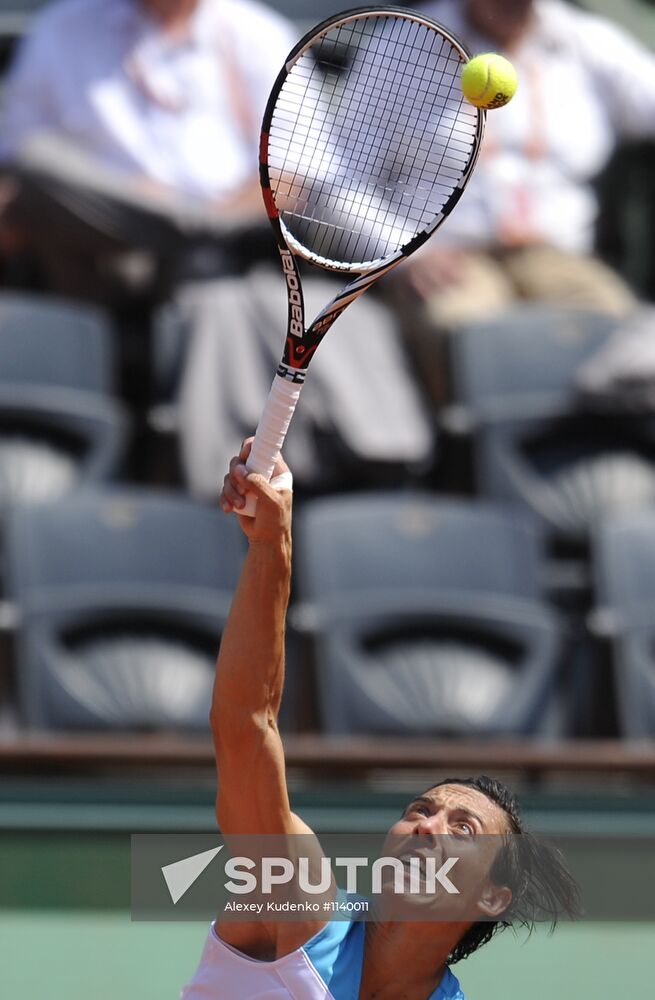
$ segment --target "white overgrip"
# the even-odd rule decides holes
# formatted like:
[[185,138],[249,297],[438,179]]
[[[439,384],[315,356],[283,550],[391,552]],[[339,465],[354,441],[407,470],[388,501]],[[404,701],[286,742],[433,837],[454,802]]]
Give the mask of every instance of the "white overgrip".
[[[250,454],[246,464],[249,470],[262,475],[270,482],[276,461],[283,444],[292,417],[298,401],[302,385],[276,375],[273,382],[266,404],[258,425]],[[246,498],[246,504],[238,513],[247,516],[255,516],[256,498],[250,493]]]

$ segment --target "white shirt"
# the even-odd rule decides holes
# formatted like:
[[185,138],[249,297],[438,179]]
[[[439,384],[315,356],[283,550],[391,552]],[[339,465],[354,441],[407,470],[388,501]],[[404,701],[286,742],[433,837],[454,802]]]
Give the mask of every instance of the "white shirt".
[[[655,137],[655,56],[607,20],[581,11],[560,0],[535,0],[535,22],[516,50],[507,54],[517,68],[520,82],[516,96],[505,108],[489,111],[481,159],[459,205],[434,238],[442,244],[476,247],[512,242],[514,230],[568,251],[586,252],[592,248],[597,204],[591,181],[605,165],[619,138]],[[421,9],[454,32],[474,54],[495,50],[494,43],[471,30],[463,16],[463,5],[455,0],[424,4]]]
[[[364,964],[365,924],[357,920],[347,921],[337,919],[330,922],[303,946],[281,958],[271,961],[254,960],[221,941],[212,925],[205,944],[199,966],[191,982],[181,991],[180,1000],[353,1000],[359,993]],[[466,1000],[456,978],[447,967],[439,984],[427,1000]]]
[[0,132],[0,154],[5,158],[19,150],[23,141],[39,132],[58,132],[100,158],[104,165],[175,188],[178,192],[211,199],[229,193],[256,176],[259,126],[270,89],[296,39],[295,29],[282,18],[255,0],[202,0],[193,15],[185,38],[169,38],[136,0],[62,0],[45,9],[22,44],[7,81]]
[[334,996],[313,965],[304,949],[300,948],[277,960],[264,962],[252,959],[228,945],[219,938],[212,927],[204,947],[200,962],[192,981],[181,991],[180,1000],[267,1000],[335,1000]]

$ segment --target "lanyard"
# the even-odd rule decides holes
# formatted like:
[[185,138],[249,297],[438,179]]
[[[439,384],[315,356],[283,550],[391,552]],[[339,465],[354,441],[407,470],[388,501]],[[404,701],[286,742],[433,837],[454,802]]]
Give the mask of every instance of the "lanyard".
[[[254,111],[248,98],[249,90],[242,70],[238,63],[235,55],[236,47],[224,26],[220,26],[219,39],[216,49],[217,60],[223,68],[229,105],[236,125],[245,143],[250,144],[256,141],[257,127]],[[183,94],[176,95],[167,93],[153,82],[136,47],[124,60],[123,67],[125,74],[143,97],[153,104],[171,114],[180,115],[189,109],[189,99]]]
[[[541,242],[542,238],[534,218],[535,203],[533,193],[527,184],[518,183],[504,193],[508,200],[496,222],[496,238],[500,245],[510,247]],[[519,63],[521,86],[527,96],[530,126],[519,154],[535,166],[547,158],[548,153],[545,126],[545,96],[543,82],[543,70],[538,61],[527,58],[523,63]],[[490,132],[486,137],[482,153],[482,160],[490,160],[501,152],[501,145]]]

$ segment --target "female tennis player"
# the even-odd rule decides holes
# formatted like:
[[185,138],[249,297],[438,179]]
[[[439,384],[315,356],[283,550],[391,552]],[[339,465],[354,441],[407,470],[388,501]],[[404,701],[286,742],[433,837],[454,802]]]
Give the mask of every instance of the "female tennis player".
[[[469,956],[511,920],[531,923],[535,915],[576,911],[576,887],[556,853],[524,831],[514,798],[498,781],[481,777],[443,781],[413,799],[391,832],[399,837],[436,838],[440,835],[477,840],[482,833],[497,835],[489,840],[499,844],[510,834],[526,848],[519,862],[515,850],[505,857],[500,880],[494,858],[464,883],[461,920],[451,910],[448,920],[405,921],[315,920],[293,922],[259,919],[248,922],[217,921],[212,925],[195,978],[182,992],[182,1000],[464,1000],[464,994],[448,965]],[[271,481],[246,469],[251,439],[232,461],[221,494],[222,511],[240,513],[250,492],[257,498],[255,517],[239,517],[250,544],[218,656],[211,720],[218,773],[217,819],[222,835],[312,835],[312,831],[291,809],[285,775],[284,751],[276,721],[283,691],[285,621],[291,581],[291,495],[288,468],[279,458]]]

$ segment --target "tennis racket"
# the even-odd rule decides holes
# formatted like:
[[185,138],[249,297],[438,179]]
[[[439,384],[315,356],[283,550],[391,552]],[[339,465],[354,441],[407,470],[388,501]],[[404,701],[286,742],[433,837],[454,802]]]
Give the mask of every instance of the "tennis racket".
[[[270,479],[311,362],[323,337],[346,307],[424,243],[456,206],[476,163],[484,130],[485,112],[467,103],[461,92],[460,72],[470,55],[454,36],[431,19],[402,7],[359,8],[331,17],[308,32],[292,50],[273,87],[263,119],[260,148],[260,178],[265,206],[278,244],[288,295],[288,326],[283,355],[257,429],[247,467]],[[307,327],[298,258],[351,279]],[[254,514],[255,502],[251,494],[239,514]]]

